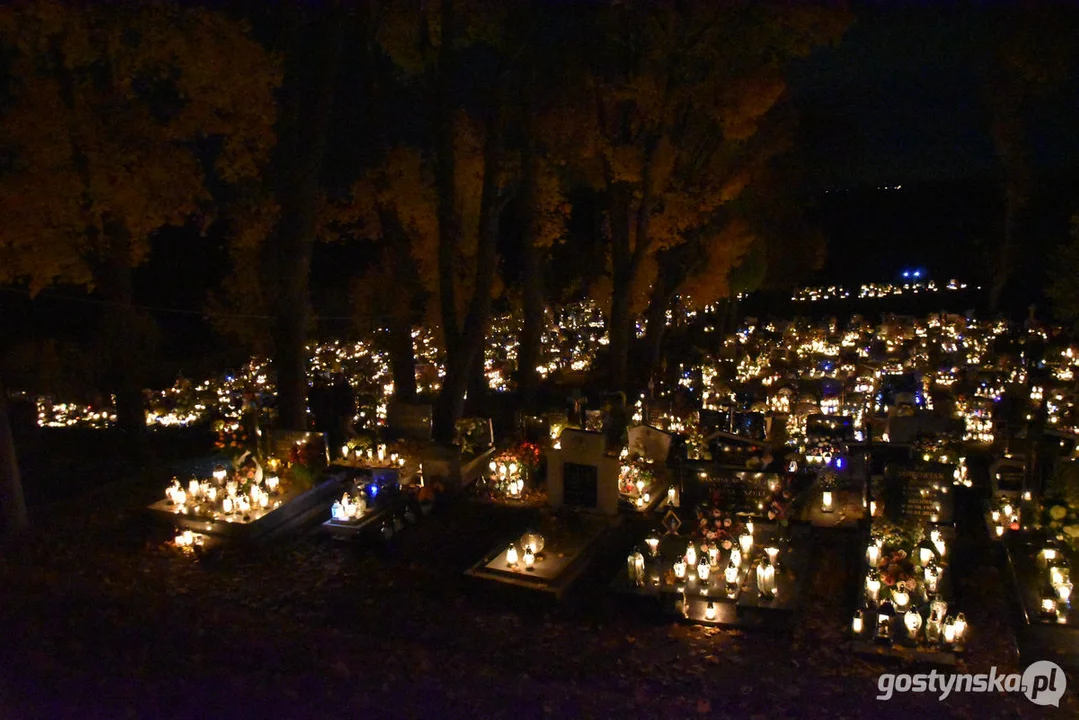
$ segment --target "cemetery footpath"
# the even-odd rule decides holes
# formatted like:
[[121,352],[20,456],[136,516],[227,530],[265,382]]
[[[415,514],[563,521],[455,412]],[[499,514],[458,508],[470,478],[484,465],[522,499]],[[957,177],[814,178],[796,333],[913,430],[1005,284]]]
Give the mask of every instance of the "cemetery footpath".
[[[166,466],[145,468],[108,484],[107,491],[76,490],[34,505],[35,534],[25,547],[0,553],[0,621],[8,631],[0,648],[0,716],[16,718],[97,717],[355,717],[362,712],[384,717],[573,717],[908,717],[914,712],[936,717],[1050,717],[1018,695],[957,695],[944,702],[912,693],[877,702],[876,677],[896,665],[856,656],[847,649],[847,634],[863,541],[854,530],[814,530],[803,605],[789,630],[763,633],[687,625],[640,613],[608,589],[613,573],[625,573],[624,556],[597,560],[561,602],[503,595],[465,577],[462,570],[506,536],[531,521],[533,510],[452,501],[387,545],[372,541],[346,545],[321,534],[303,534],[254,550],[227,547],[197,556],[177,552],[145,511],[170,471]],[[974,672],[1018,667],[1005,592],[988,554],[974,547],[977,562],[958,584],[975,629],[958,667]],[[1074,716],[1079,706],[1069,692],[1057,716]],[[959,553],[965,532],[960,518]]]

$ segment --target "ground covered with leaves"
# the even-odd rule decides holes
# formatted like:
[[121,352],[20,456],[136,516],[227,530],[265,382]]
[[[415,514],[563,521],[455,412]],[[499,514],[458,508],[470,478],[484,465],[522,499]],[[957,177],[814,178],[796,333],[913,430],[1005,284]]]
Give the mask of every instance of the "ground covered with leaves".
[[[35,505],[33,536],[23,544],[0,549],[0,624],[0,718],[46,718],[419,717],[647,717],[828,718],[1077,716],[1079,704],[1071,691],[1059,710],[1036,708],[1020,695],[954,695],[943,702],[927,695],[897,695],[888,702],[877,701],[877,675],[905,668],[859,659],[846,652],[844,636],[859,580],[858,559],[863,549],[854,533],[817,530],[804,605],[789,631],[760,634],[679,625],[608,591],[609,580],[625,563],[614,552],[597,560],[572,593],[558,604],[471,580],[462,573],[483,554],[528,525],[530,511],[465,501],[447,502],[386,546],[372,542],[345,543],[310,532],[263,548],[220,550],[198,556],[170,546],[171,529],[157,526],[144,507],[161,495],[166,473],[153,462],[111,465],[117,476],[96,483],[86,471],[59,500]],[[972,632],[960,672],[1019,671],[1003,580],[983,542],[974,534],[955,548],[971,565],[958,587]],[[109,475],[108,463],[94,471]]]

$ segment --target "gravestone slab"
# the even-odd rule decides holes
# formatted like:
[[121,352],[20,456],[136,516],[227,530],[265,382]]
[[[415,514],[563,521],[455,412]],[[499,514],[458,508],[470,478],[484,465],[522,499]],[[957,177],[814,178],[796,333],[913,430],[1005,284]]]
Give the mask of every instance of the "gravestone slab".
[[683,505],[693,505],[703,502],[715,502],[720,509],[728,512],[743,513],[755,516],[764,516],[767,511],[767,504],[775,490],[781,486],[778,474],[768,472],[746,471],[731,469],[714,469],[702,474],[695,471],[683,475],[686,497],[683,501]]
[[603,434],[574,430],[565,430],[561,438],[561,450],[551,450],[548,459],[548,500],[552,507],[568,507],[612,516],[617,514],[619,498],[618,487],[619,459],[605,455],[606,442]]
[[387,409],[387,424],[389,436],[400,438],[418,440],[430,440],[432,435],[432,406],[425,404],[412,404],[395,401],[391,401]]
[[891,521],[899,523],[924,523],[951,524],[953,520],[953,497],[952,488],[955,466],[935,463],[889,465],[879,486],[879,494],[883,497],[885,514]]
[[660,464],[667,462],[671,447],[672,436],[668,433],[650,426],[642,425],[628,429],[629,451],[631,455],[636,453],[650,459],[655,463]]

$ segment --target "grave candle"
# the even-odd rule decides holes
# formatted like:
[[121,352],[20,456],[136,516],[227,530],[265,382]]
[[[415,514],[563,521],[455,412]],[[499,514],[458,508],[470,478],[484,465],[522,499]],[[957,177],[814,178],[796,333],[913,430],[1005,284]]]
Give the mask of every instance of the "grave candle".
[[226,497],[223,502],[223,510],[225,514],[230,514],[233,512],[234,506],[233,500],[229,497]]
[[641,566],[638,570],[637,563],[637,559],[641,554],[637,552],[632,552],[626,559],[626,570],[629,574],[629,581],[635,585],[641,585],[642,577],[644,570],[644,558],[641,556]]
[[1041,600],[1041,610],[1043,614],[1050,616],[1057,616],[1057,607],[1056,600],[1052,598],[1046,597]]
[[946,553],[946,545],[943,537],[941,533],[938,529],[934,529],[931,534],[931,539],[939,557],[943,559]]
[[875,568],[879,566],[881,549],[879,545],[874,543],[869,545],[867,548],[867,559],[870,567]]
[[350,450],[349,446],[347,444],[342,446],[341,451],[342,457],[345,461],[349,458]]
[[708,553],[709,561],[710,565],[714,567],[718,566],[718,560],[720,548],[717,544],[714,543],[708,546]]
[[881,605],[877,615],[876,636],[881,639],[891,640],[892,636],[892,632],[891,623],[894,618],[895,612],[893,607],[890,602],[886,601]]
[[686,568],[686,564],[683,559],[679,558],[673,565],[673,571],[676,578],[681,579],[685,577]]
[[1059,599],[1066,604],[1070,603],[1070,597],[1073,587],[1072,583],[1062,583],[1055,586],[1055,590]]
[[898,611],[903,611],[911,600],[905,582],[899,582],[892,594],[892,598],[895,606]]
[[945,643],[949,645],[954,644],[956,638],[955,631],[954,619],[948,616],[943,628],[943,638]]
[[535,561],[535,555],[532,551],[531,547],[526,547],[523,558],[525,566],[527,570],[531,570],[533,568]]
[[862,610],[858,609],[855,614],[852,621],[852,633],[857,636],[863,632],[864,626],[864,619]]
[[776,561],[779,553],[779,548],[775,547],[766,547],[765,551],[771,564],[776,565]]
[[[331,516],[334,521],[343,522],[348,519],[346,509],[340,500],[334,502],[331,508]],[[229,512],[231,508],[231,501],[226,498],[226,512]]]
[[934,595],[937,591],[940,574],[939,567],[934,564],[925,567],[924,574],[927,591]]
[[912,639],[916,639],[923,623],[921,615],[916,610],[912,609],[904,614],[904,622],[909,635]]
[[279,483],[279,479],[277,475],[270,475],[266,480],[266,484],[267,488],[270,492],[274,492],[278,489]]
[[833,495],[831,491],[824,491],[822,494],[822,511],[828,513],[826,512],[831,512],[834,510],[833,503]]
[[685,557],[685,561],[687,565],[692,566],[696,565],[697,561],[697,553],[694,544],[690,542],[686,550]]
[[705,613],[705,619],[710,621],[714,621],[716,617],[716,609],[715,605],[713,601],[709,601]]
[[867,595],[870,602],[874,604],[878,602],[880,587],[881,589],[881,580],[877,577],[871,575],[867,577],[866,583]]
[[699,579],[703,582],[707,582],[709,577],[710,570],[710,566],[706,559],[708,558],[702,556],[700,563],[697,566],[697,572]]
[[655,557],[658,551],[658,546],[660,541],[659,538],[654,535],[650,535],[645,542],[649,548],[651,556]]
[[515,544],[511,543],[507,551],[507,565],[511,567],[516,566],[518,562],[518,552]]
[[762,558],[759,563],[756,569],[758,590],[761,596],[770,597],[774,597],[777,593],[777,588],[775,582],[775,568],[768,562],[766,558]]
[[217,465],[213,471],[212,475],[215,481],[220,484],[224,482],[227,476],[227,472],[225,468],[221,465]]
[[995,533],[997,537],[1002,537],[1002,536],[1004,532],[1004,526],[999,524],[995,526]]
[[956,615],[954,626],[955,630],[955,640],[958,644],[963,640],[967,626],[964,613],[961,612]]
[[188,493],[191,497],[196,498],[200,495],[201,488],[199,482],[193,478],[189,483],[188,489]]
[[734,586],[738,580],[738,567],[732,560],[728,565],[724,573],[725,580],[728,585]]
[[386,457],[386,445],[382,444],[379,444],[377,450],[378,462],[384,462]]
[[923,567],[928,565],[933,558],[934,552],[930,547],[919,547],[919,557],[920,563]]
[[1001,514],[999,510],[994,510],[991,514],[991,518],[994,523],[995,523],[999,522]]
[[748,532],[744,532],[739,537],[739,544],[742,554],[748,555],[753,545],[753,536]]

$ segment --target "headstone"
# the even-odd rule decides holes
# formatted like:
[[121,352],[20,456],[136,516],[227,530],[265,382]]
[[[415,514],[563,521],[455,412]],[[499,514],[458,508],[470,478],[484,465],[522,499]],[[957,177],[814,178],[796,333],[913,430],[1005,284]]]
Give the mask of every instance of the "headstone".
[[886,468],[880,493],[883,497],[885,515],[893,522],[904,524],[914,523],[921,524],[929,523],[948,524],[953,523],[953,506],[951,488],[953,483],[955,466],[937,463],[890,465]]
[[425,404],[412,404],[395,401],[391,401],[387,409],[387,423],[389,435],[393,437],[416,440],[430,440],[432,435],[432,406]]
[[919,436],[926,435],[934,436],[953,435],[961,437],[964,428],[962,419],[933,416],[925,413],[918,413],[910,416],[896,416],[889,419],[888,426],[889,438],[891,442],[904,443],[914,442]]
[[773,487],[780,487],[779,476],[773,473],[746,471],[722,471],[703,478],[697,477],[700,487],[691,495],[700,495],[689,499],[694,502],[715,500],[718,506],[729,512],[746,513],[756,515],[764,513],[767,509],[766,503],[770,500],[773,494]]
[[548,456],[548,497],[551,507],[567,507],[609,515],[617,515],[619,502],[618,485],[619,459],[605,455],[606,443],[603,434],[571,429],[562,432],[560,450],[551,450]]
[[645,425],[640,425],[629,429],[628,433],[629,445],[629,451],[631,455],[635,453],[652,460],[656,463],[666,463],[671,448],[672,438],[670,434],[661,430]]

